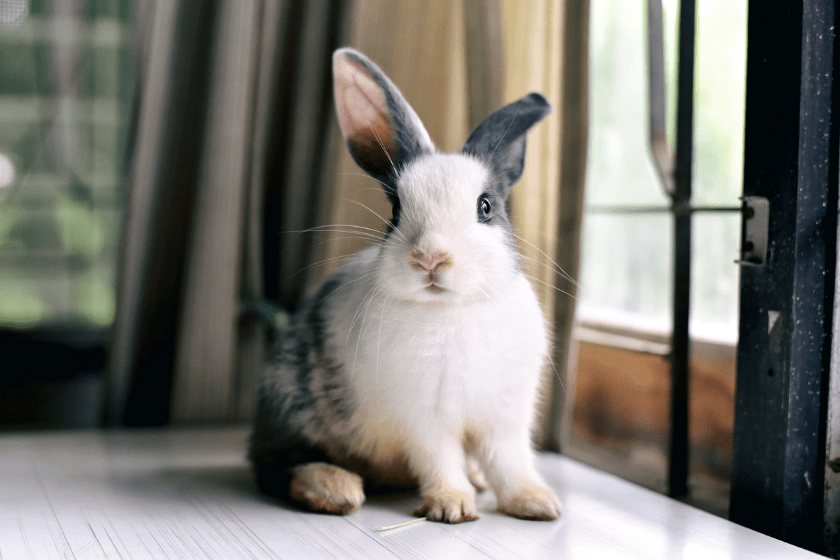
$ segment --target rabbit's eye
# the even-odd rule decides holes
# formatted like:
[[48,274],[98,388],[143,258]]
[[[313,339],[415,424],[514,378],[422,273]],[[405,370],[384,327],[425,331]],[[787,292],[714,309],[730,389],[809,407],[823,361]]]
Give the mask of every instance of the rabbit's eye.
[[490,220],[492,211],[492,207],[490,202],[486,195],[482,195],[478,200],[478,219],[482,222],[486,222]]

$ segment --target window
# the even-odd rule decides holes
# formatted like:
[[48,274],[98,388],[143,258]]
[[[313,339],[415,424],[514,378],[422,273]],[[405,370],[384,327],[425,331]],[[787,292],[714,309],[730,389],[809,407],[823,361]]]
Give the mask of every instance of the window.
[[[673,225],[668,207],[670,202],[659,183],[649,155],[647,113],[638,109],[647,106],[647,26],[644,6],[615,0],[592,0],[591,19],[592,110],[586,192],[588,213],[584,221],[577,337],[580,348],[572,453],[661,491],[665,485],[669,390],[668,336],[671,330]],[[735,384],[735,349],[738,333],[738,254],[740,216],[736,212],[696,212],[693,217],[692,280],[690,333],[692,338],[690,426],[691,448],[691,486],[695,503],[724,516],[727,510]],[[744,94],[746,45],[746,4],[711,0],[698,3],[696,43],[693,202],[695,206],[736,207],[741,192],[743,155]],[[672,0],[663,2],[669,143],[674,146],[678,2]]]
[[125,194],[124,186],[127,143],[135,67],[132,62],[132,3],[127,0],[101,0],[82,2],[71,0],[10,0],[0,3],[0,149],[0,361],[0,424],[18,427],[63,426],[96,426],[100,421],[102,378],[108,329],[114,320],[116,263],[120,244]]
[[67,321],[101,328],[110,325],[114,315],[115,266],[121,227],[125,154],[132,79],[130,59],[130,3],[124,0],[104,0],[83,3],[12,0],[0,6],[0,151],[0,326],[22,328]]

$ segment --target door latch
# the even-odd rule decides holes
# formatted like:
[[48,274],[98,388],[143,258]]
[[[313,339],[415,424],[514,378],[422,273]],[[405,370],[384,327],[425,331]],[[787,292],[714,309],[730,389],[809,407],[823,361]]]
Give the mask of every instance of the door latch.
[[766,197],[754,196],[749,196],[742,199],[742,216],[743,220],[741,248],[741,258],[735,263],[745,266],[763,266],[767,259],[769,228],[769,201]]

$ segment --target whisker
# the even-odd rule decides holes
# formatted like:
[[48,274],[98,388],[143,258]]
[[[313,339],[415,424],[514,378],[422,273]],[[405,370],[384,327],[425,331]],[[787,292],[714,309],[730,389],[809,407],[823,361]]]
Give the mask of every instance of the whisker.
[[[335,175],[351,175],[363,177],[373,180],[381,184],[386,190],[386,192],[393,192],[393,187],[369,175],[359,173],[345,172],[339,172]],[[369,190],[374,190],[373,188]]]
[[[501,334],[501,328],[499,328],[501,324],[499,317],[495,299],[488,294],[480,285],[478,288],[481,292],[485,296],[492,306],[497,326],[497,332],[500,337],[499,344],[502,345]],[[494,289],[492,286],[488,285],[488,288]]]
[[383,238],[370,237],[358,235],[348,235],[350,236],[331,237],[315,243],[314,247],[319,247],[323,245],[327,244],[335,240],[356,240],[365,243],[371,243],[370,246],[374,246],[372,242],[381,242]]
[[324,225],[314,227],[307,230],[288,232],[286,233],[305,233],[326,231],[328,232],[334,230],[347,233],[348,231],[339,230],[338,228],[348,228],[372,232],[380,236],[385,234],[381,230],[352,224],[326,224]]
[[[516,148],[516,143],[511,148],[496,161],[490,168],[491,170],[495,168],[500,162]],[[507,173],[507,170],[497,174],[487,179],[488,183],[493,180]]]
[[[497,144],[493,151],[488,158],[492,161],[492,157],[499,146],[506,136],[509,131],[519,112],[521,108],[521,105],[519,105],[509,125],[504,134]],[[498,161],[493,166],[494,168]]]
[[[382,189],[375,187],[363,187],[365,188],[357,189],[357,192],[365,192],[374,191],[378,193],[382,193]],[[382,183],[381,181],[378,182]]]
[[382,330],[384,319],[384,314],[385,306],[388,300],[387,295],[383,300],[382,306],[380,309],[380,318],[379,331],[377,345],[376,370],[376,380],[377,402],[380,399],[379,394],[379,368],[381,353],[381,346]]
[[316,246],[322,245],[336,239],[355,239],[363,241],[380,243],[386,239],[385,235],[378,236],[361,232],[346,232],[336,231],[330,233],[344,233],[348,236],[340,237],[331,237],[323,240],[317,243]]
[[[372,209],[364,204],[353,200],[342,197],[342,199],[346,201],[351,203],[356,204],[366,209],[370,212],[376,216],[386,224],[390,226],[390,222],[383,217]],[[406,247],[410,245],[409,241],[405,238],[404,234],[397,229],[393,227],[392,231],[398,235],[406,244]]]
[[376,274],[376,272],[374,271],[354,279],[340,286],[326,295],[318,301],[318,304],[322,302],[333,294],[339,290],[344,288],[350,285]]
[[518,255],[523,259],[537,265],[541,266],[550,271],[559,275],[560,279],[567,280],[573,282],[571,279],[564,275],[560,271],[553,267],[548,263],[541,259],[539,259],[522,254]]
[[380,242],[385,239],[385,235],[381,232],[377,235],[361,231],[350,230],[350,231],[337,229],[333,230],[324,229],[314,233],[343,234],[348,237],[340,237],[332,236],[324,238],[314,244],[316,247],[330,242],[336,239],[358,239],[364,241],[369,241]]
[[565,386],[558,372],[549,351],[547,356],[551,364],[555,374],[563,390],[564,395],[567,395],[567,391]]
[[343,255],[329,258],[313,263],[301,268],[298,272],[296,272],[293,276],[301,273],[311,268],[328,264],[352,258],[352,255]]
[[557,287],[550,283],[541,280],[527,274],[522,273],[524,276],[535,282],[542,284],[551,288],[561,293],[570,297],[577,302],[577,297],[572,294],[561,289]]
[[377,283],[374,284],[361,301],[355,313],[350,325],[348,332],[347,339],[345,343],[345,348],[349,344],[350,336],[355,325],[357,320],[360,318],[360,314],[361,310],[364,305],[366,300],[371,297],[374,291],[377,287]]
[[383,143],[378,134],[371,124],[369,127],[375,138],[377,142],[382,149],[391,164],[395,177],[399,175],[396,167],[389,153],[385,147]]
[[368,312],[372,303],[376,296],[380,291],[378,287],[378,283],[374,283],[374,288],[378,288],[370,298],[369,299],[367,305],[366,305],[364,314],[361,322],[359,336],[358,334],[354,358],[353,369],[354,371],[356,366],[359,350],[360,342],[364,334],[365,325],[365,321],[367,317]]
[[517,235],[512,233],[513,237],[527,244],[536,250],[551,262],[555,266],[557,271],[564,277],[574,284],[578,288],[582,287],[550,257],[544,252],[536,246],[523,238]]
[[494,292],[499,298],[503,298],[504,297],[502,293],[496,288],[493,286],[489,284],[488,283],[487,288],[488,288]]
[[[380,242],[384,240],[384,236],[380,237],[375,235],[362,232],[351,232],[333,231],[332,233],[336,235],[344,235],[350,238]],[[331,236],[327,238],[324,241],[328,241],[335,238],[335,236]]]

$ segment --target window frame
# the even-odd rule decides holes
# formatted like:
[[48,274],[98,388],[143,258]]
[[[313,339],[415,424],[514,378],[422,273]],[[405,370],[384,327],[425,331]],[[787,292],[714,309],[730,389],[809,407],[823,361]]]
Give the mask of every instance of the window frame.
[[822,552],[827,541],[838,536],[824,535],[824,518],[827,387],[830,364],[837,247],[838,165],[838,124],[834,116],[840,108],[837,88],[832,88],[834,75],[835,9],[831,0],[788,0],[773,3],[751,2],[749,8],[744,180],[744,196],[762,196],[769,200],[768,258],[764,266],[746,266],[742,269],[739,349],[730,519],[740,524],[810,550]]

